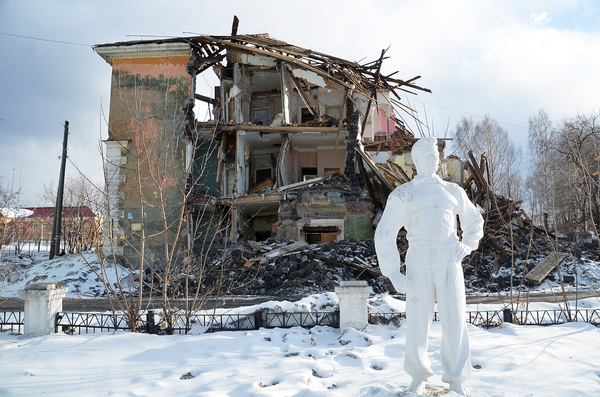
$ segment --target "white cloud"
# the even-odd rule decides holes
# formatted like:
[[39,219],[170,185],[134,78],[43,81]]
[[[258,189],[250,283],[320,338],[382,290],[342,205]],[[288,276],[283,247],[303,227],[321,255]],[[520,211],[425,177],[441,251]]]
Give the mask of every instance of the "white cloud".
[[[4,3],[0,0],[0,24],[5,32],[59,40],[94,44],[142,39],[128,34],[182,35],[186,31],[218,35],[229,34],[234,13],[240,18],[239,33],[270,33],[272,37],[297,45],[351,60],[373,61],[379,57],[381,50],[391,45],[382,73],[400,72],[395,77],[406,79],[422,75],[416,83],[433,91],[432,95],[421,93],[411,97],[411,104],[425,118],[422,101],[426,102],[428,124],[434,126],[436,135],[443,135],[446,129],[452,130],[462,116],[488,114],[505,125],[512,137],[526,136],[527,130],[508,125],[527,126],[527,118],[543,106],[555,122],[579,112],[591,112],[600,108],[595,90],[600,86],[600,30],[576,29],[572,24],[580,17],[595,15],[600,6],[593,2],[534,1],[508,0],[504,1],[472,0],[405,2],[390,1],[366,2],[350,0],[341,8],[334,2],[308,0],[300,7],[294,2],[270,2],[262,0],[253,3],[233,0],[226,10],[218,2],[187,2],[172,0],[169,10],[186,9],[185,13],[166,13],[163,5],[153,1],[120,3],[119,13],[98,2],[53,2],[51,6],[31,8],[16,2]],[[98,129],[107,130],[99,116],[100,100],[107,112],[110,93],[110,67],[88,48],[0,36],[4,56],[0,60],[4,72],[0,79],[0,119],[0,151],[8,158],[0,163],[0,174],[12,175],[14,143],[17,147],[17,173],[22,170],[24,185],[36,178],[56,178],[62,137],[60,124],[66,119],[71,121],[72,134],[69,139],[70,155],[85,169],[97,174]],[[213,82],[205,83],[203,76],[198,82],[202,94],[211,94]],[[30,202],[36,199],[36,188],[26,186]],[[39,146],[31,146],[26,139],[33,139]],[[111,20],[110,27],[97,21]],[[57,21],[61,21],[61,29],[56,31]]]
[[541,26],[549,24],[553,19],[547,12],[542,12],[544,13],[535,13],[531,14],[529,18],[530,22],[534,25]]

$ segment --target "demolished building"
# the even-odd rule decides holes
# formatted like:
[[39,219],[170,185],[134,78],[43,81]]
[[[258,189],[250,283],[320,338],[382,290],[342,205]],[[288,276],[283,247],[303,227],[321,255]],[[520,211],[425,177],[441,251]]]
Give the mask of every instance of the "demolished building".
[[[105,252],[113,251],[128,257],[142,257],[151,262],[169,261],[205,244],[207,235],[217,235],[230,241],[265,240],[271,236],[310,243],[372,238],[379,213],[392,189],[414,177],[415,170],[410,157],[410,149],[417,138],[400,116],[413,117],[414,111],[402,102],[402,92],[430,91],[415,84],[419,76],[405,80],[381,73],[385,50],[377,61],[361,64],[289,44],[265,35],[238,35],[235,22],[232,35],[183,37],[96,45],[93,49],[113,67],[108,139],[104,140],[110,230],[105,231]],[[468,176],[461,160],[452,157],[444,160],[441,172],[447,180],[463,183]],[[197,93],[197,76],[214,70],[219,79],[212,96]],[[193,109],[195,100],[212,105],[213,117],[207,121],[197,121]],[[208,226],[207,218],[213,219],[218,214],[220,228]],[[439,140],[442,157],[445,141]]]

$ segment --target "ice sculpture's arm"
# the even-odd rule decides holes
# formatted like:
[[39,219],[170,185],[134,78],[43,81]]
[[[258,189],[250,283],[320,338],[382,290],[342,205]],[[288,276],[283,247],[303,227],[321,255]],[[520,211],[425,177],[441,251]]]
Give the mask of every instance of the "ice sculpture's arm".
[[394,194],[392,193],[387,200],[386,207],[376,229],[374,240],[377,257],[382,274],[389,278],[397,292],[406,292],[408,285],[408,279],[400,272],[401,262],[396,242],[399,230],[404,226],[406,208],[402,208],[404,203]]
[[471,202],[463,189],[458,186],[456,186],[458,192],[459,206],[458,214],[460,219],[461,227],[463,232],[462,237],[462,243],[466,246],[464,254],[461,257],[469,253],[477,248],[480,240],[483,236],[484,220],[476,206]]

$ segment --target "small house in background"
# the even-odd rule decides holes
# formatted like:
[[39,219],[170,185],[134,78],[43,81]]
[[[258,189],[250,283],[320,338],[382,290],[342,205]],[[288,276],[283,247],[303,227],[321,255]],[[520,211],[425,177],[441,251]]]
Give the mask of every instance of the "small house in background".
[[20,219],[30,216],[33,212],[29,210],[18,208],[0,207],[0,246],[4,247],[18,240]]
[[[239,35],[235,18],[231,36],[196,36],[95,45],[94,49],[112,68],[110,115],[105,157],[108,199],[104,249],[129,257],[143,257],[151,262],[168,261],[206,244],[206,239],[217,237],[231,241],[264,240],[272,236],[309,243],[372,238],[378,213],[383,209],[388,195],[399,184],[409,181],[416,174],[409,151],[417,139],[401,116],[413,117],[414,111],[402,102],[402,93],[429,90],[415,85],[418,76],[406,80],[382,72],[385,50],[376,61],[361,64],[286,43],[263,34]],[[439,170],[446,179],[464,183],[466,176],[460,160],[452,157]],[[203,73],[215,73],[219,81],[212,92],[199,92],[204,83]],[[212,117],[198,122],[193,109],[199,103],[210,106]],[[442,138],[439,145],[442,160],[445,142]]]
[[[74,252],[91,249],[97,245],[101,240],[101,231],[100,218],[89,206],[81,206],[77,207],[63,207],[62,226],[61,236],[62,240],[61,245],[68,252]],[[30,241],[35,242],[51,240],[55,208],[53,207],[27,207],[22,209],[31,213],[26,217],[20,218],[18,222],[16,236],[19,241]]]
[[18,208],[14,208],[0,207],[0,218],[4,224],[11,223],[17,219],[26,217],[30,216],[34,213],[28,209]]

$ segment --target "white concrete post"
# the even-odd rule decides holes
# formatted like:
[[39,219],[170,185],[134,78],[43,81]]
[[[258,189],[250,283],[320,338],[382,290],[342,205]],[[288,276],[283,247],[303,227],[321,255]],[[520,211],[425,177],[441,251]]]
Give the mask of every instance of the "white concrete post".
[[340,332],[349,327],[353,327],[359,330],[364,329],[368,324],[368,307],[367,302],[372,290],[368,285],[366,281],[341,281],[339,286],[334,289],[339,298],[340,320]]
[[24,336],[29,337],[48,335],[55,332],[55,322],[56,314],[62,310],[62,301],[69,288],[60,288],[60,284],[56,283],[32,283],[26,285],[24,290],[18,291],[25,303],[24,324]]

